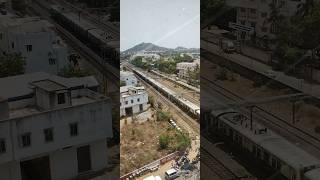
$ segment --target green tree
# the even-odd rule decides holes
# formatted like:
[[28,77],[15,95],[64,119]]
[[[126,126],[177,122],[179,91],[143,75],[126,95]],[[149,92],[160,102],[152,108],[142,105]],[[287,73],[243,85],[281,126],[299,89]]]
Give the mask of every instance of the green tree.
[[167,149],[169,145],[170,141],[170,139],[169,135],[165,134],[161,134],[159,137],[159,149]]
[[94,74],[93,72],[87,69],[85,69],[75,68],[71,66],[67,66],[65,67],[60,71],[59,75],[65,77],[81,77],[90,76]]
[[157,110],[156,116],[158,121],[169,121],[172,116],[171,116],[170,112],[166,112],[166,111],[159,110],[158,112]]
[[22,58],[20,54],[7,54],[9,55],[1,56],[0,59],[0,77],[14,76],[16,75],[23,74],[25,70],[24,68],[25,62],[23,58]]
[[177,133],[175,146],[174,149],[175,150],[182,151],[187,149],[187,148],[191,146],[191,141],[188,135],[183,133]]

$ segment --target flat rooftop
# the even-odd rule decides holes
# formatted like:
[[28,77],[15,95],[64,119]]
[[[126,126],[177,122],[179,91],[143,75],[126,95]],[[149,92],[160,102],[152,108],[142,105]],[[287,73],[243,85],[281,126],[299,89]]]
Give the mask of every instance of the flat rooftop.
[[30,84],[36,87],[44,90],[48,92],[59,91],[59,90],[63,90],[67,89],[67,87],[51,80],[48,79],[37,81],[35,82],[33,82]]

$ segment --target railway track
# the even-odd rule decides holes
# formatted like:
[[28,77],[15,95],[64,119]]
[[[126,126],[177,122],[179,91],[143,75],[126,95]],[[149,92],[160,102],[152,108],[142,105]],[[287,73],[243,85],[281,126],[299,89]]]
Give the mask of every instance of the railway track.
[[[160,101],[166,105],[168,109],[172,110],[184,120],[192,129],[199,137],[200,133],[200,127],[199,123],[188,115],[186,113],[165,97],[152,86],[138,76],[136,76],[139,80],[141,82],[145,85],[147,90],[153,94],[157,94],[156,95]],[[125,66],[129,69],[132,70],[130,66]]]
[[203,148],[200,149],[201,157],[201,163],[204,163],[207,167],[211,169],[213,173],[214,173],[222,179],[225,180],[236,180],[241,179],[227,167],[218,159],[209,152]]
[[[195,98],[199,96],[199,94],[198,93],[186,90],[184,90],[185,88],[170,81],[158,76],[158,75],[144,71],[144,73],[148,74],[150,76],[155,79],[161,79],[159,80],[163,82],[161,83],[170,89],[177,92],[182,94],[182,98],[183,97],[193,103],[198,105],[199,107],[200,103],[199,98]],[[193,96],[189,93],[195,93],[197,94],[196,97]],[[182,88],[183,90],[177,88],[176,86],[178,86]]]
[[110,80],[110,81],[115,87],[119,87],[119,70],[118,70],[112,66],[107,63],[104,63],[103,59],[96,54],[68,31],[58,24],[53,21],[50,16],[49,9],[49,7],[37,1],[33,1],[35,2],[30,5],[34,12],[33,13],[45,18],[55,25],[55,29],[58,34],[64,39],[66,43],[84,57],[100,72],[106,77]]
[[64,6],[72,9],[78,12],[80,12],[84,14],[86,19],[90,20],[93,23],[104,30],[110,33],[114,39],[120,39],[120,32],[119,28],[114,26],[112,23],[108,22],[103,22],[99,20],[95,17],[94,18],[91,14],[84,10],[64,0],[55,0],[55,2],[59,4],[63,4]]
[[[281,128],[281,130],[286,132],[301,140],[317,150],[318,151],[320,151],[320,139],[307,132],[304,131],[289,123],[285,120],[262,108],[257,105],[253,107],[260,112],[258,113],[260,114],[254,113],[254,119],[255,119],[270,127],[277,128]],[[229,90],[225,88],[213,81],[203,76],[201,76],[201,81],[205,83],[207,88],[222,96],[224,98],[232,102],[238,103],[245,100],[244,98]],[[239,109],[247,115],[251,114],[249,109],[244,107]],[[210,59],[205,59],[208,60],[210,63]]]

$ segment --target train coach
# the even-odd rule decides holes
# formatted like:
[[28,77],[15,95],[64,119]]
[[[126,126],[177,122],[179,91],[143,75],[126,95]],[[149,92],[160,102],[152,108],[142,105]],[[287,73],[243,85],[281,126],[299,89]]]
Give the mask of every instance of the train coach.
[[113,38],[111,34],[99,28],[75,13],[69,11],[62,7],[56,5],[52,5],[50,9],[50,13],[52,18],[59,24],[65,28],[77,37],[104,60],[104,63],[108,63],[117,68],[119,68],[120,56],[120,49],[119,51],[120,44],[119,40]]
[[175,92],[163,85],[154,79],[149,77],[145,74],[135,69],[132,70],[141,78],[152,86],[159,92],[167,98],[172,102],[182,109],[190,116],[194,118],[199,119],[200,115],[200,107],[187,100],[181,97]]
[[320,170],[320,160],[297,146],[271,130],[256,122],[250,121],[248,117],[236,111],[231,109],[227,110],[215,110],[205,115],[202,115],[209,131],[219,137],[228,144],[239,157],[243,157],[263,169],[266,173],[275,175],[275,173],[279,175],[273,179],[304,180],[319,180]]

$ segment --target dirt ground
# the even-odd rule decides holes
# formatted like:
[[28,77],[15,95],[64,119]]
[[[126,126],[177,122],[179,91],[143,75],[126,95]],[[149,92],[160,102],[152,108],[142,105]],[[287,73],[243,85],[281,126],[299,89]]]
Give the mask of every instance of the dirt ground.
[[[248,99],[255,99],[281,95],[289,94],[291,90],[286,88],[280,89],[271,88],[268,86],[254,87],[254,82],[241,76],[238,74],[228,71],[228,80],[221,81],[216,79],[216,75],[220,71],[221,67],[213,63],[206,60],[204,60],[200,63],[203,63],[201,70],[201,74],[209,74],[212,76],[206,76],[206,78],[213,80],[220,85],[236,94]],[[320,134],[315,132],[315,127],[318,126],[320,127],[320,109],[312,105],[307,104],[303,102],[298,102],[296,108],[297,112],[295,118],[297,122],[294,124],[298,127],[320,138]],[[281,100],[270,103],[258,105],[271,112],[285,120],[291,123],[292,121],[292,103],[288,100]],[[234,80],[231,80],[232,73]]]
[[159,150],[158,142],[158,138],[160,134],[165,133],[171,133],[176,131],[170,127],[169,123],[165,121],[156,121],[152,119],[148,121],[140,122],[134,121],[130,123],[124,123],[121,128],[121,134],[120,159],[121,163],[120,168],[120,174],[123,175],[134,170],[154,161],[172,152],[168,150]]

